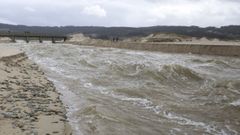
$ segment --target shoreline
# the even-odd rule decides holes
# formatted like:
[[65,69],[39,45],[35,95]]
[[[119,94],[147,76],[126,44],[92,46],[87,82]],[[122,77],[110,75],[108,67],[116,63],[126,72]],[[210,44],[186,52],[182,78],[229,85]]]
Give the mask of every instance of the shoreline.
[[0,134],[46,134],[71,135],[72,131],[70,126],[68,123],[66,115],[66,110],[61,100],[60,99],[60,95],[57,91],[53,83],[47,79],[43,72],[35,63],[28,59],[25,53],[20,51],[13,48],[3,47],[0,46],[1,51],[0,56]]
[[66,43],[70,44],[79,45],[83,45],[99,47],[108,47],[124,49],[138,50],[149,51],[156,51],[168,53],[182,53],[187,54],[187,53],[203,55],[210,55],[223,56],[240,57],[240,43],[238,44],[226,44],[226,41],[224,44],[204,43],[199,42],[201,43],[187,42],[189,43],[183,42],[172,42],[152,43],[148,43],[128,42],[124,42],[118,41],[120,42],[102,41],[90,41],[85,42],[77,41],[67,41]]

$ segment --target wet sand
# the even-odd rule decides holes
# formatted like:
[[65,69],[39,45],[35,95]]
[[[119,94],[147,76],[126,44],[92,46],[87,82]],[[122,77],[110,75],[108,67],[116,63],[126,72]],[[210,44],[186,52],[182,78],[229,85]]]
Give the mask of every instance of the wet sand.
[[28,59],[24,52],[22,52],[13,48],[5,47],[0,47],[0,110],[0,135],[11,135],[15,134],[19,135],[23,134],[27,134],[52,135],[50,134],[58,135],[71,135],[71,129],[67,121],[66,115],[66,111],[60,99],[60,94],[56,90],[52,82],[47,79],[37,65]]

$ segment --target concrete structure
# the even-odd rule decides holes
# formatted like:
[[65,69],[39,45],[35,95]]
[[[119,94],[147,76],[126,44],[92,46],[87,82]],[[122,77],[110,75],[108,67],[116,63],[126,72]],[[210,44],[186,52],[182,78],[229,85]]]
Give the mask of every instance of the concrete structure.
[[52,43],[56,43],[56,41],[61,41],[65,42],[66,41],[68,37],[67,36],[63,36],[49,35],[36,34],[32,34],[28,32],[24,32],[24,34],[16,34],[9,32],[7,33],[3,33],[1,34],[0,32],[0,37],[7,37],[11,38],[13,42],[16,42],[16,39],[25,40],[28,44],[30,40],[39,40],[40,44],[41,42],[42,44],[43,40],[52,41]]

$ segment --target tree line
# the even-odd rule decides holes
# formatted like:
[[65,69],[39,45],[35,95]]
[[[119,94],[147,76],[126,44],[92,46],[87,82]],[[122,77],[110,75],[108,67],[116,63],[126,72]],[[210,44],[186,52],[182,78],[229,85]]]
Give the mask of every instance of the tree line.
[[28,32],[36,34],[57,35],[68,35],[78,33],[82,33],[86,35],[94,38],[105,39],[112,39],[113,37],[126,38],[140,36],[146,36],[153,33],[160,33],[158,32],[167,33],[174,33],[189,36],[200,38],[203,37],[212,38],[216,38],[224,40],[240,40],[240,25],[223,26],[218,28],[216,27],[209,27],[187,26],[163,26],[141,27],[109,27],[87,26],[62,26],[58,27],[42,26],[33,26],[17,25],[1,24],[0,22],[0,33],[4,33],[5,32],[10,31],[14,33],[23,33],[27,31]]

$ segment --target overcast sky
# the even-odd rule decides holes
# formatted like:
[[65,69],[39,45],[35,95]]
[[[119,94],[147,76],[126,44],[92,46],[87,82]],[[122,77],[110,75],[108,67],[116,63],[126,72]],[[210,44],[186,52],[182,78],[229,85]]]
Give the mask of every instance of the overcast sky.
[[205,27],[206,26],[219,26],[232,24],[236,25],[240,25],[240,0],[0,0],[0,23],[20,24],[29,25],[39,25],[44,26],[48,25],[53,26],[63,26],[67,25],[86,26],[132,26],[137,27],[142,26],[165,25],[196,25]]

